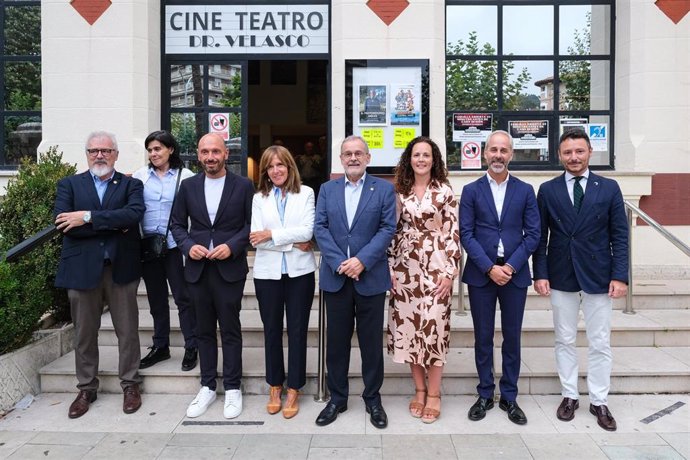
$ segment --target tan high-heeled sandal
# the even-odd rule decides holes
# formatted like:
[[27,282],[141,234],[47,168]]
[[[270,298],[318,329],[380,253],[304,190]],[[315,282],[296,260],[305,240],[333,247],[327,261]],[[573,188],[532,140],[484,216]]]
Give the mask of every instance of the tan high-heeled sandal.
[[[425,403],[421,403],[413,399],[409,404],[409,411],[413,418],[421,418],[423,410],[425,406],[426,400],[425,396]],[[415,395],[418,393],[422,393],[426,394],[428,390],[424,389],[420,389],[416,388],[415,391]]]
[[287,392],[287,396],[286,403],[283,409],[283,414],[284,418],[289,419],[294,417],[298,413],[299,409],[299,402],[298,402],[300,391],[290,388],[288,388]]
[[[424,407],[422,414],[422,422],[429,424],[435,422],[439,418],[441,413],[440,408],[439,410],[428,407]],[[427,396],[427,402],[429,398],[436,399],[441,399],[440,394],[433,395],[429,394]]]
[[269,392],[269,400],[266,406],[267,412],[272,415],[278,413],[281,409],[282,403],[281,399],[283,387],[281,386],[271,386]]

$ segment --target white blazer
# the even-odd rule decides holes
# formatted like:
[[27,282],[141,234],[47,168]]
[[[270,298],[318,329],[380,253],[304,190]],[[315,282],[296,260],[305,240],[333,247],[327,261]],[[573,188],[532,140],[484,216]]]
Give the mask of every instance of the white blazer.
[[284,217],[284,223],[281,222],[274,193],[270,192],[266,197],[259,192],[254,195],[252,206],[251,232],[270,229],[272,233],[272,239],[257,246],[253,270],[255,279],[270,279],[277,280],[281,278],[282,264],[282,255],[285,254],[289,278],[293,278],[316,271],[316,261],[313,251],[302,251],[293,247],[293,243],[303,242],[312,240],[315,210],[315,201],[313,189],[302,184],[298,194],[288,193]]

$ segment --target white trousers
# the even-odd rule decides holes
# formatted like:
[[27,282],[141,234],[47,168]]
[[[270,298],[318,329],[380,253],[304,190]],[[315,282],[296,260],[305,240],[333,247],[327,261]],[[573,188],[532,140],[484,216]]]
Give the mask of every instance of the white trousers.
[[612,301],[608,294],[590,294],[583,292],[567,292],[551,289],[551,301],[555,332],[555,356],[562,389],[562,396],[578,400],[578,359],[576,347],[578,317],[580,306],[584,315],[587,339],[589,343],[587,380],[590,403],[596,405],[606,405],[610,386],[610,376],[612,368],[612,356],[610,344]]

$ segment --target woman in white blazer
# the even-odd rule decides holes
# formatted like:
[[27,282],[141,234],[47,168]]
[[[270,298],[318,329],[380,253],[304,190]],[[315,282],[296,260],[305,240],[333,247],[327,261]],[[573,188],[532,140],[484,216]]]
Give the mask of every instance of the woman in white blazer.
[[283,412],[284,418],[291,418],[297,415],[299,391],[306,382],[306,355],[308,324],[314,294],[316,262],[311,243],[313,232],[315,205],[314,192],[310,187],[300,184],[300,177],[294,158],[284,146],[273,145],[263,152],[259,166],[260,174],[258,190],[253,199],[250,242],[256,249],[253,275],[260,312],[264,328],[266,371],[266,380],[270,387],[267,410],[270,415],[281,411],[283,385],[285,378],[282,337],[283,333],[283,315],[287,318],[288,349],[287,396]]
[[167,235],[168,253],[161,258],[142,262],[142,272],[154,326],[153,343],[148,354],[140,361],[140,369],[147,368],[159,362],[170,358],[169,344],[170,326],[170,311],[168,299],[168,283],[169,283],[178,312],[185,343],[185,352],[181,366],[183,371],[189,371],[196,367],[198,354],[195,334],[196,318],[183,274],[183,256],[174,241],[171,233],[167,231],[171,211],[178,184],[178,175],[183,180],[194,175],[192,171],[183,167],[177,142],[168,131],[154,131],[143,141],[148,154],[149,164],[136,171],[132,176],[144,182],[144,199],[146,210],[141,224],[142,232],[145,236],[156,234]]

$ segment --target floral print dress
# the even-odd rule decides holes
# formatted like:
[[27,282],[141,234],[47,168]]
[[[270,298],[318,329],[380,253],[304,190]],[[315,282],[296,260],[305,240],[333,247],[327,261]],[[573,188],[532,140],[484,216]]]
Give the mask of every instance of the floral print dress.
[[389,310],[387,342],[388,350],[394,362],[420,365],[426,368],[433,365],[441,366],[445,363],[449,342],[452,293],[444,298],[434,299],[433,291],[442,276],[453,279],[458,275],[458,264],[461,254],[459,238],[457,201],[450,185],[431,183],[420,201],[413,192],[408,196],[399,195],[400,213],[395,234],[389,249],[389,262],[397,287],[391,291]]

